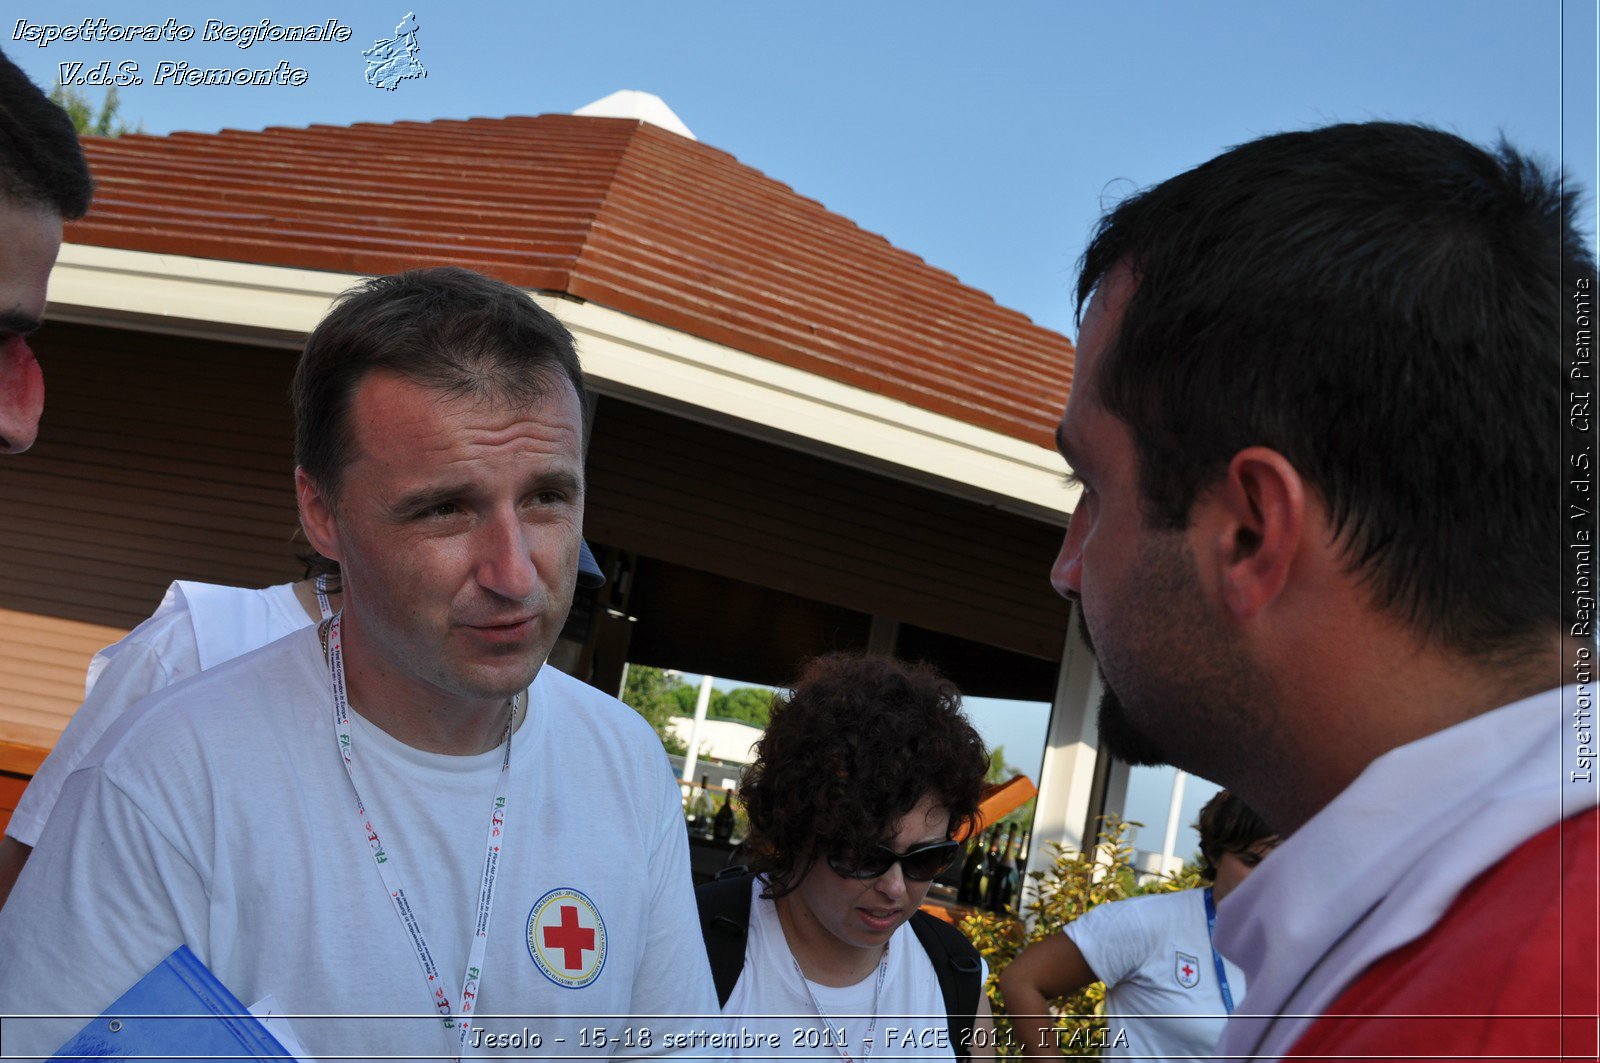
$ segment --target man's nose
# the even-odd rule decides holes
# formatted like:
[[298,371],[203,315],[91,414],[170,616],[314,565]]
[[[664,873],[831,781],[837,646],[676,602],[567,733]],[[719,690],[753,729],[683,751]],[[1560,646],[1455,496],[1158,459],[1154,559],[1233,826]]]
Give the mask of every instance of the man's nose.
[[1080,521],[1073,518],[1065,534],[1061,548],[1051,570],[1051,583],[1055,590],[1064,597],[1075,600],[1081,594],[1082,548],[1083,534],[1080,529]]
[[479,584],[502,598],[521,601],[532,596],[538,584],[538,572],[533,562],[526,525],[513,513],[497,514],[480,529],[475,545],[478,552],[476,573]]

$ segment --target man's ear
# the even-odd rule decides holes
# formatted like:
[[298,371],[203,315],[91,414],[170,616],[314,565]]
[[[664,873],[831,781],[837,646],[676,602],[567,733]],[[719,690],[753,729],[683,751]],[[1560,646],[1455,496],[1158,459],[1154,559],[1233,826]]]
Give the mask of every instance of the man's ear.
[[313,479],[302,467],[296,467],[295,481],[300,518],[308,543],[321,555],[335,561],[342,561],[339,542],[338,528],[332,504]]
[[1281,594],[1288,581],[1302,543],[1306,517],[1305,485],[1295,468],[1283,455],[1269,448],[1256,446],[1239,451],[1232,459],[1221,482],[1208,492],[1212,509],[1210,559],[1223,605],[1239,620],[1251,619]]

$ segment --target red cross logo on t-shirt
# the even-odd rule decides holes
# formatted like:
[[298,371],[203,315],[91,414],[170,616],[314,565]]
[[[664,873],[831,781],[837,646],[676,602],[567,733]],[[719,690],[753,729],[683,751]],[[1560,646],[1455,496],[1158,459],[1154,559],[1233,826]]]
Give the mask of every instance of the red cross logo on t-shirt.
[[571,905],[561,905],[560,910],[560,925],[543,928],[544,945],[548,948],[559,949],[563,954],[563,966],[570,971],[582,970],[583,965],[582,952],[594,950],[595,933],[593,929],[581,927],[578,920],[578,909]]
[[1192,989],[1199,983],[1198,957],[1175,950],[1174,977],[1179,986],[1185,989]]
[[583,891],[569,887],[559,887],[548,891],[536,901],[529,912],[526,928],[530,957],[541,972],[554,983],[568,989],[581,989],[598,978],[605,963],[608,950],[608,937],[605,922],[595,901]]

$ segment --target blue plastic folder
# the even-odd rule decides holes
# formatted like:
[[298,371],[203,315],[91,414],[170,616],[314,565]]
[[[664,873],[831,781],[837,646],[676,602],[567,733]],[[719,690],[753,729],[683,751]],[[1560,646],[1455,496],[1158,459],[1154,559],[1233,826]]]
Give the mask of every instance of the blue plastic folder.
[[293,1059],[280,1043],[186,946],[181,946],[55,1052],[52,1060],[222,1060]]

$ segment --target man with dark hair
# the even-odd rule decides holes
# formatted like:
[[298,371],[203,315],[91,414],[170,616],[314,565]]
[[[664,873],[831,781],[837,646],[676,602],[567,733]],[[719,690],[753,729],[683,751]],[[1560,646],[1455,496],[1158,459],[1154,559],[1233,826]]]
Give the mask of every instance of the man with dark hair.
[[[716,1000],[695,919],[679,796],[655,733],[633,710],[544,664],[566,618],[579,568],[584,495],[583,379],[568,331],[520,290],[461,269],[434,269],[375,279],[345,295],[309,338],[293,384],[301,519],[311,547],[340,565],[344,607],[337,615],[143,700],[116,722],[69,780],[0,920],[0,1013],[96,1014],[179,944],[187,944],[246,1004],[270,994],[285,1014],[342,1016],[296,1021],[311,1056],[457,1057],[487,1048],[568,1052],[596,1049],[650,1055],[676,1048],[668,1034],[704,1021],[651,1016],[716,1015]],[[7,1051],[52,1051],[81,1021],[7,1022]],[[595,1044],[590,1016],[632,1016],[633,1036]]]
[[77,219],[87,211],[92,191],[91,179],[71,120],[14,64],[0,53],[0,454],[25,451],[35,440],[44,400],[43,375],[25,338],[42,324],[47,282],[61,244],[63,219]]
[[[1263,137],[1129,199],[1101,222],[1081,269],[1078,368],[1057,441],[1084,490],[1052,575],[1057,590],[1078,600],[1111,696],[1101,710],[1101,732],[1113,752],[1142,764],[1166,761],[1226,784],[1288,840],[1218,914],[1217,944],[1247,972],[1251,994],[1220,1045],[1219,1055],[1557,1053],[1563,1029],[1554,1012],[1593,1010],[1595,782],[1565,771],[1574,734],[1565,713],[1563,635],[1572,630],[1563,580],[1566,354],[1575,334],[1574,295],[1593,289],[1594,262],[1570,224],[1575,195],[1508,146],[1486,152],[1450,134],[1415,126],[1375,122]],[[1426,1019],[1448,1011],[1473,1021]]]

